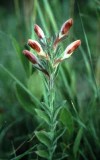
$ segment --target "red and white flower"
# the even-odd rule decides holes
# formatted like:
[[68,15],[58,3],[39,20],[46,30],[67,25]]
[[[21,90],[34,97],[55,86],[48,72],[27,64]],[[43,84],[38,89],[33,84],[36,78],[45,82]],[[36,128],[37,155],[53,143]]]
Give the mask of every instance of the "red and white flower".
[[40,39],[46,38],[45,37],[45,35],[42,29],[36,24],[35,23],[34,30],[35,32]]
[[73,24],[73,19],[71,18],[65,22],[62,26],[58,35],[54,42],[54,48],[56,48],[57,44],[66,36],[68,35],[70,29]]
[[36,56],[29,51],[27,50],[23,50],[23,54],[34,64],[38,64],[38,60]]
[[81,41],[79,40],[77,40],[73,42],[69,45],[68,45],[63,54],[63,57],[56,59],[54,63],[54,67],[57,67],[59,63],[63,61],[64,59],[69,58],[76,49],[81,45]]
[[71,18],[65,22],[62,26],[59,33],[59,39],[60,39],[65,36],[68,35],[69,30],[73,24],[73,19]]
[[28,41],[28,45],[33,49],[36,51],[39,56],[42,56],[46,58],[47,56],[43,50],[41,46],[37,41],[29,39]]
[[81,45],[81,41],[79,40],[77,40],[73,42],[69,45],[67,47],[64,52],[64,56],[63,56],[62,60],[70,57],[75,50]]

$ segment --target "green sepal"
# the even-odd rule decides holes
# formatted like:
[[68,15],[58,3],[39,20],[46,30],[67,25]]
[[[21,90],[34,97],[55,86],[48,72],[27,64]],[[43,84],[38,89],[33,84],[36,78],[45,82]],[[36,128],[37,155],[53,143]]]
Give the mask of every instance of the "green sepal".
[[47,113],[49,117],[51,116],[50,111],[50,107],[48,107],[48,106],[45,102],[41,102],[42,106],[41,107],[45,112],[46,113]]

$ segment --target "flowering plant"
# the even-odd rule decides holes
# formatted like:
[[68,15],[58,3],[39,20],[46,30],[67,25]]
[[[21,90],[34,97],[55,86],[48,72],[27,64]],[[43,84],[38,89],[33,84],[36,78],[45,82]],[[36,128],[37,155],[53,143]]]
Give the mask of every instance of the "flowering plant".
[[[60,128],[59,115],[60,111],[63,107],[63,105],[59,106],[56,106],[55,97],[55,84],[54,86],[56,76],[58,72],[59,66],[63,61],[70,57],[75,50],[80,46],[81,42],[80,40],[77,40],[73,42],[69,45],[67,47],[63,53],[60,53],[59,47],[59,43],[65,39],[69,33],[69,31],[73,23],[73,19],[68,19],[62,26],[58,34],[55,39],[55,40],[52,41],[52,39],[46,37],[42,29],[36,24],[35,23],[34,30],[37,35],[39,39],[40,43],[35,40],[29,39],[28,41],[28,45],[37,53],[35,54],[27,50],[24,50],[23,53],[29,60],[33,65],[34,67],[44,73],[45,81],[47,92],[48,101],[46,102],[42,102],[42,104],[41,108],[35,110],[38,116],[38,117],[42,118],[45,124],[44,128],[41,130],[35,132],[36,137],[37,137],[41,144],[37,145],[37,149],[36,153],[41,157],[50,160],[57,159],[57,154],[58,154],[56,150],[57,146],[57,143],[59,139],[64,133],[66,129],[67,128]],[[61,157],[63,157],[59,159],[62,159],[67,156],[65,153],[62,153]]]

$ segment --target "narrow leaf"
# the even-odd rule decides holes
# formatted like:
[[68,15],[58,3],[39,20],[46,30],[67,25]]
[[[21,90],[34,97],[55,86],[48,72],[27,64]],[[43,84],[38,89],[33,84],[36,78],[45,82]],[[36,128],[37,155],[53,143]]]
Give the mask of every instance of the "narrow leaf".
[[76,137],[73,148],[73,152],[76,158],[77,153],[79,149],[80,143],[82,138],[83,132],[83,128],[80,128]]
[[51,144],[50,140],[46,134],[45,135],[45,131],[35,131],[35,134],[39,141],[49,148],[50,144]]
[[64,126],[66,126],[69,132],[69,134],[72,134],[74,127],[74,125],[71,113],[65,108],[64,108],[61,110],[60,119]]
[[64,106],[66,102],[66,100],[64,100],[61,104],[57,105],[59,106],[55,108],[54,119],[53,117],[54,121],[56,120],[58,115],[59,115],[59,113]]
[[36,150],[36,154],[41,157],[44,158],[48,159],[49,155],[47,151],[45,150],[38,150],[37,152]]
[[43,111],[40,109],[35,109],[36,112],[38,116],[44,120],[47,124],[50,124],[50,120],[48,114],[47,114]]

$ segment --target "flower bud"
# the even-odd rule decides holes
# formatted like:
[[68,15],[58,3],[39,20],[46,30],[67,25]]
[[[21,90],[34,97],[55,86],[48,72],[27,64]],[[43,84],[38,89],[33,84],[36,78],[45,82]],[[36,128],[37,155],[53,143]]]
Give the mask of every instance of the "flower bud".
[[66,36],[68,35],[69,30],[71,27],[73,23],[73,19],[71,18],[65,22],[62,26],[58,35],[54,42],[54,50],[56,48],[58,43]]
[[64,36],[68,34],[68,32],[71,27],[73,23],[73,19],[71,18],[65,22],[62,26],[61,28],[59,37],[60,39],[60,36]]
[[23,50],[23,54],[34,64],[38,64],[38,61],[34,54],[33,55],[30,51],[26,50]]
[[41,46],[37,41],[29,39],[28,41],[28,45],[37,52],[41,52],[42,50]]
[[43,39],[45,36],[43,30],[36,24],[35,23],[34,30],[35,32],[40,39]]
[[43,51],[42,47],[41,46],[37,41],[29,39],[28,41],[28,45],[37,52],[38,55],[46,57],[46,55]]
[[73,42],[69,45],[68,46],[64,52],[64,55],[62,59],[64,59],[69,58],[74,51],[81,45],[81,40],[77,40]]

